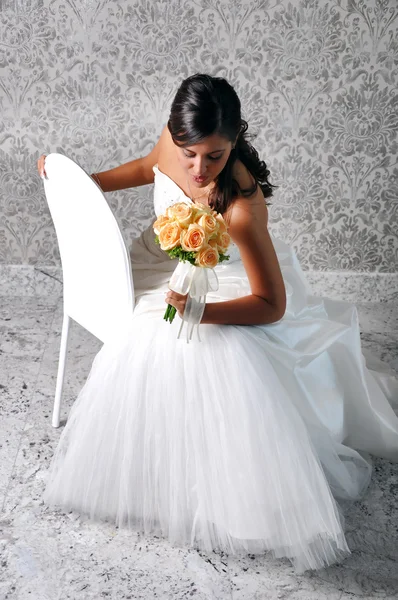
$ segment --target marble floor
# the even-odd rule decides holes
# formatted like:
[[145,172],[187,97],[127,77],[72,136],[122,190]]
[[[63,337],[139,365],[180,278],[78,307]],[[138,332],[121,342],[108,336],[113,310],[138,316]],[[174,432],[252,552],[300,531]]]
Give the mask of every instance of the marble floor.
[[[375,459],[372,483],[365,499],[347,508],[347,539],[353,554],[341,564],[315,573],[296,575],[288,562],[250,556],[239,560],[219,553],[206,554],[192,550],[174,548],[159,538],[144,538],[102,523],[93,523],[73,512],[66,514],[49,510],[41,500],[47,469],[73,401],[87,376],[93,359],[101,346],[98,340],[74,323],[72,327],[63,399],[61,427],[57,429],[50,426],[62,319],[61,298],[1,297],[0,302],[0,507],[0,600],[32,600],[167,599],[299,600],[398,599],[398,465],[379,459]],[[396,305],[382,304],[358,304],[363,347],[387,363],[398,373],[398,326]]]

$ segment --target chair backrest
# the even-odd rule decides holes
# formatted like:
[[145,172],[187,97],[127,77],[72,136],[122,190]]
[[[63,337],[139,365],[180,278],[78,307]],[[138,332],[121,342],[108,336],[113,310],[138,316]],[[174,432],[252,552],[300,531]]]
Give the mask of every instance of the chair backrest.
[[132,316],[134,307],[134,293],[130,257],[116,220],[100,188],[82,168],[66,156],[53,152],[46,157],[45,168],[48,179],[44,180],[45,193],[57,236],[63,271],[63,284],[64,312],[102,341],[112,339],[123,327]]

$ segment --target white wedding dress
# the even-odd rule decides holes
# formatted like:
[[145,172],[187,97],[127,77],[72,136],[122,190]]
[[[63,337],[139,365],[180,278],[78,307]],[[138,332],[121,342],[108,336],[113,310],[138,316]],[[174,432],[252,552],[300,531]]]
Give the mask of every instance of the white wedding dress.
[[[366,490],[372,473],[368,453],[398,462],[398,380],[385,369],[378,371],[368,369],[361,347],[357,311],[353,304],[312,296],[293,249],[278,239],[273,238],[287,290],[287,308],[283,319],[276,323],[256,326],[203,324],[188,344],[184,335],[176,339],[181,320],[178,314],[171,325],[163,320],[166,287],[176,264],[155,242],[152,224],[131,244],[131,258],[136,296],[136,308],[124,332],[111,343],[105,343],[95,358],[89,376],[72,407],[50,467],[44,498],[47,505],[84,513],[93,519],[101,519],[145,533],[160,535],[179,545],[190,545],[205,550],[222,550],[231,554],[271,552],[277,557],[289,557],[297,571],[320,568],[339,560],[350,552],[344,536],[344,520],[338,499],[358,499]],[[251,293],[237,245],[231,244],[229,260],[215,267],[220,289],[207,295],[207,302],[224,301]],[[171,179],[155,167],[154,207],[157,216],[176,201],[192,202]]]

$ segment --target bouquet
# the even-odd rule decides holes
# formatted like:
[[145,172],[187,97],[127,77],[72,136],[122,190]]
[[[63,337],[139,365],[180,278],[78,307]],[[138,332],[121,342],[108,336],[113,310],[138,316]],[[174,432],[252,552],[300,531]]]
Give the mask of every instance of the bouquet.
[[[221,214],[215,211],[206,205],[199,203],[190,205],[184,202],[179,202],[168,207],[165,214],[159,216],[152,226],[156,235],[155,242],[172,258],[179,258],[179,263],[170,281],[169,287],[174,291],[184,294],[189,293],[192,297],[196,296],[200,297],[205,296],[209,288],[207,270],[211,270],[219,263],[229,259],[226,252],[231,240],[230,236],[227,231],[227,226]],[[176,313],[176,308],[169,304],[164,315],[164,319],[172,323]],[[187,267],[182,267],[186,262],[188,263]]]

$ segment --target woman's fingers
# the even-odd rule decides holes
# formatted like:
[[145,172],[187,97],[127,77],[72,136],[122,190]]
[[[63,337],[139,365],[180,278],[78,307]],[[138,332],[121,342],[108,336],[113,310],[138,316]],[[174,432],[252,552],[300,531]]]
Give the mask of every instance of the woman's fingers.
[[179,294],[171,290],[166,293],[165,298],[165,303],[170,304],[176,308],[181,318],[184,313],[188,294],[184,295]]
[[45,171],[44,165],[45,163],[46,155],[42,155],[38,160],[37,163],[38,171],[41,178],[43,179],[48,176],[47,175]]

